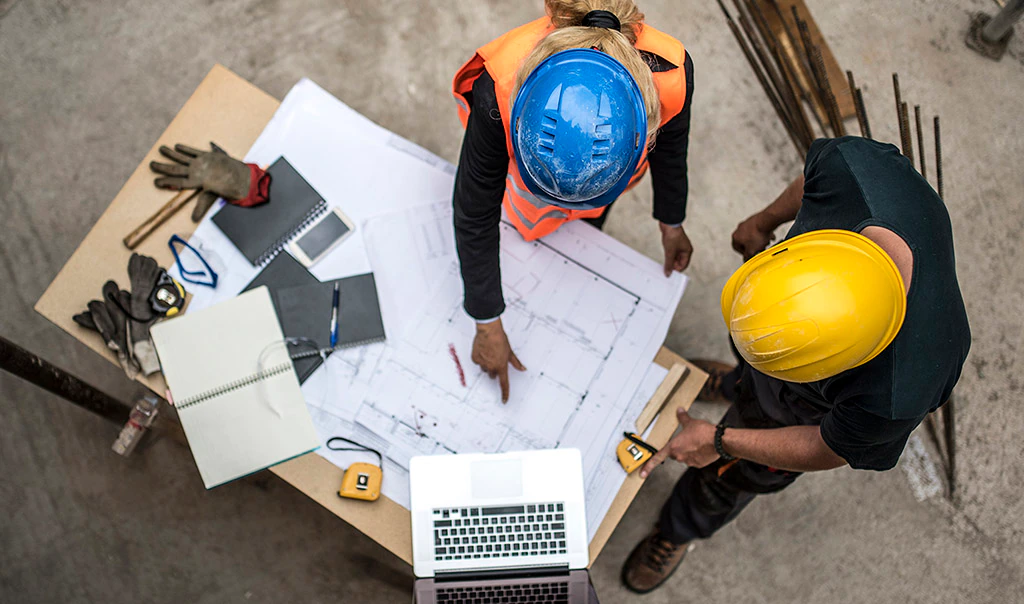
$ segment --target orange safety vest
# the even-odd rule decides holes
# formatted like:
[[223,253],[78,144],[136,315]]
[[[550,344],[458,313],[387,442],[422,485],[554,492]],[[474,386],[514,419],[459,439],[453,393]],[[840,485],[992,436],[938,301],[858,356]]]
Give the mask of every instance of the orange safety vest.
[[[516,73],[520,64],[542,38],[554,29],[548,17],[543,17],[507,33],[478,49],[473,57],[454,76],[453,91],[462,124],[466,126],[470,110],[466,95],[471,92],[475,80],[486,70],[494,81],[498,107],[505,130],[509,162],[503,205],[507,216],[525,240],[532,241],[551,233],[567,221],[600,216],[606,207],[586,210],[569,210],[545,203],[532,194],[526,186],[519,172],[513,151],[510,125],[511,95]],[[652,74],[659,93],[661,112],[660,128],[681,112],[686,96],[686,82],[684,69],[685,49],[681,42],[645,24],[641,28],[636,45],[637,49],[655,54],[676,65],[677,69]],[[627,189],[635,186],[647,169],[647,156],[645,151]]]

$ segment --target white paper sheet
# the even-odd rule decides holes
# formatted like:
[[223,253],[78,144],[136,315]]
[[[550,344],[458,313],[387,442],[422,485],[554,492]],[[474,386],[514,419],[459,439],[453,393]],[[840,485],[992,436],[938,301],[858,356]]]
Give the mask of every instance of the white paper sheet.
[[[502,277],[507,308],[502,319],[513,348],[528,370],[510,372],[511,398],[502,405],[498,385],[468,359],[476,325],[462,310],[462,287],[454,245],[451,204],[443,203],[383,215],[366,222],[364,234],[379,290],[389,340],[378,347],[336,353],[328,360],[325,379],[307,389],[316,422],[332,433],[375,442],[389,459],[386,475],[404,476],[411,456],[447,452],[499,452],[526,449],[576,447],[583,452],[589,531],[595,533],[626,476],[615,458],[615,448],[668,372],[650,363],[661,345],[687,279],[679,274],[666,280],[657,264],[585,224],[566,225],[552,241],[525,242],[510,225],[502,223],[501,257]],[[402,505],[409,506],[407,481],[385,479],[383,493]]]
[[[383,493],[403,506],[409,506],[407,463],[413,455],[449,452],[507,451],[527,448],[578,447],[583,453],[590,537],[595,533],[625,478],[614,450],[668,372],[651,362],[662,344],[687,281],[684,276],[663,277],[661,266],[583,222],[569,223],[537,243],[526,243],[507,222],[502,224],[502,276],[507,309],[502,322],[527,372],[510,371],[512,399],[503,406],[497,382],[486,377],[469,358],[475,325],[462,309],[462,288],[455,254],[450,200],[455,166],[373,123],[305,79],[294,87],[245,159],[263,164],[284,155],[331,206],[338,206],[357,223],[357,232],[312,269],[321,281],[369,271],[375,272],[388,341],[335,353],[303,384],[303,392],[321,440],[343,435],[385,452]],[[223,269],[217,291],[194,287],[193,310],[235,295],[258,273],[207,218],[198,227],[193,241]],[[317,452],[342,468],[365,455],[332,451],[323,447]]]
[[[378,214],[450,199],[454,180],[454,166],[429,151],[380,127],[335,98],[308,79],[303,79],[289,93],[245,158],[247,162],[268,165],[283,155],[327,202],[330,207],[339,207],[356,225],[355,231],[329,255],[312,267],[311,272],[322,281],[371,272],[360,224]],[[193,295],[189,308],[200,309],[236,295],[259,273],[211,221],[212,216],[225,202],[219,201],[217,207],[198,225],[190,244],[201,244],[200,253],[210,252],[218,259],[220,282],[216,290],[196,285],[188,288]],[[181,277],[175,267],[171,276]]]

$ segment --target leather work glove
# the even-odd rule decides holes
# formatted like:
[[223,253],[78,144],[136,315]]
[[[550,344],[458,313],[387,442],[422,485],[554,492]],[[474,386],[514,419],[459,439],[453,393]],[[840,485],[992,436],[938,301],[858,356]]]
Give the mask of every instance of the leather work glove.
[[162,270],[154,259],[137,253],[132,255],[128,267],[131,292],[121,290],[112,279],[103,285],[102,300],[90,301],[86,311],[74,316],[73,320],[81,326],[99,332],[107,346],[117,354],[118,361],[128,378],[133,379],[141,372],[147,376],[160,370],[159,362],[150,338],[150,328],[159,317],[152,309],[149,299],[156,286]]
[[162,270],[153,258],[134,253],[129,261],[128,272],[131,288],[129,310],[131,314],[128,323],[128,337],[133,355],[144,375],[148,376],[161,368],[150,337],[150,327],[158,319],[150,304],[149,299],[155,287]]
[[113,280],[106,282],[102,289],[102,300],[93,300],[88,303],[86,311],[73,316],[73,320],[81,326],[96,331],[100,334],[108,348],[115,352],[120,365],[129,379],[134,379],[139,374],[139,366],[131,356],[128,338],[128,318],[121,308],[130,305],[130,294],[121,290]]
[[211,142],[212,151],[203,151],[181,144],[176,144],[174,150],[164,145],[159,148],[160,154],[176,163],[171,164],[154,161],[150,163],[151,170],[164,176],[157,177],[154,182],[157,187],[174,190],[189,189],[202,189],[192,214],[192,221],[198,222],[219,196],[231,203],[245,207],[267,202],[269,194],[269,175],[255,164],[247,164],[231,157],[218,146]]

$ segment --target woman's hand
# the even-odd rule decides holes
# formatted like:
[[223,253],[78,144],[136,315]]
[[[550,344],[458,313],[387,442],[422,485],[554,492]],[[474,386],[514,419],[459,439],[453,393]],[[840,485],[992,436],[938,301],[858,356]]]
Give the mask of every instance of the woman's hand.
[[666,277],[670,276],[672,271],[681,272],[688,267],[693,250],[692,245],[682,226],[673,227],[659,222],[659,226],[662,236],[662,242],[665,254],[664,271]]
[[521,372],[526,370],[512,350],[500,318],[490,323],[478,323],[476,335],[474,339],[471,359],[475,363],[492,378],[498,377],[501,389],[502,402],[506,404],[509,397],[509,384],[508,369],[509,363]]

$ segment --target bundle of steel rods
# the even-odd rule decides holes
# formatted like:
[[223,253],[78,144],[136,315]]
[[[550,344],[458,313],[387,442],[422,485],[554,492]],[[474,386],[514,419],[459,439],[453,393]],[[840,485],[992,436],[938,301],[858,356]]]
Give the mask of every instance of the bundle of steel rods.
[[[799,14],[795,6],[791,7],[796,29],[796,34],[786,20],[776,0],[733,0],[737,14],[735,21],[722,0],[717,1],[726,17],[730,28],[801,158],[805,155],[811,143],[818,137],[842,136],[846,134],[845,127],[823,58],[821,48],[813,43],[808,24]],[[770,26],[762,3],[774,13],[783,29],[776,33]],[[861,104],[857,104],[858,120],[864,133],[868,132],[867,117]],[[815,120],[813,126],[808,114]],[[851,95],[855,93],[851,83]]]
[[[733,34],[799,155],[803,159],[814,139],[845,136],[847,132],[823,58],[821,47],[813,43],[808,21],[801,16],[796,6],[790,6],[795,31],[785,17],[778,0],[732,0],[736,13],[735,20],[722,0],[717,0]],[[926,179],[927,175],[921,105],[914,105],[914,123],[910,119],[909,104],[902,99],[898,74],[893,74],[896,114],[902,152]],[[848,87],[853,100],[861,136],[871,139],[872,135],[862,89],[858,87],[852,72],[846,71]],[[936,187],[940,197],[944,196],[942,170],[940,123],[936,115],[934,122]],[[766,10],[771,12],[781,26],[778,31],[773,30],[766,15]],[[914,150],[914,125],[918,149]]]
[[[921,109],[921,105],[914,105],[914,123],[910,124],[908,103],[904,101],[900,86],[898,74],[893,73],[893,83],[901,151],[910,160],[911,164],[915,165],[914,134],[914,128],[916,124],[917,156],[920,174],[927,179],[927,167]],[[944,198],[942,166],[941,134],[940,129],[940,117],[934,116],[934,129],[936,188],[940,197]]]

